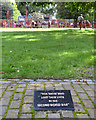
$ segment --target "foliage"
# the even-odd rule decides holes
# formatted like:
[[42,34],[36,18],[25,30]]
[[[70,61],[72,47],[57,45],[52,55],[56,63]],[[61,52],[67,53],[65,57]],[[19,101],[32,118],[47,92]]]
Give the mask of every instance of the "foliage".
[[18,16],[22,15],[20,13],[20,12],[17,7],[16,3],[14,3],[12,7],[13,9],[13,20],[17,21],[18,20]]
[[0,6],[2,10],[2,18],[5,19],[7,18],[7,12],[9,9],[9,18],[12,19],[13,17],[13,20],[17,20],[17,19],[20,14],[20,12],[17,8],[17,7],[16,3],[13,3],[9,1],[10,2],[2,2],[0,5]]
[[92,10],[91,10],[93,6],[95,9],[96,5],[95,2],[58,2],[57,5],[57,16],[58,18],[69,19],[71,18],[72,20],[72,18],[77,19],[78,16],[82,13],[85,18],[85,20],[88,16],[89,15],[93,16],[92,15]]
[[0,19],[6,19],[7,17],[7,11],[9,10],[10,11],[9,14],[9,19],[12,15],[12,7],[11,2],[1,2],[0,4],[0,8],[2,11],[1,10],[2,14],[1,16],[0,14]]
[[26,31],[2,32],[2,64],[3,78],[59,78],[75,78],[73,79],[80,78],[93,78],[94,70],[93,72],[94,66],[94,30],[92,29],[80,29],[82,30],[76,29],[68,29],[53,31],[49,31],[49,28],[48,31]]
[[[27,9],[29,13],[37,12],[46,13],[44,14],[48,13],[46,14],[50,13],[48,14],[53,14],[54,12],[53,8],[54,10],[54,6],[55,4],[51,2],[17,2],[17,6],[23,16],[24,15],[26,14],[26,9]],[[49,6],[52,5],[51,7]]]

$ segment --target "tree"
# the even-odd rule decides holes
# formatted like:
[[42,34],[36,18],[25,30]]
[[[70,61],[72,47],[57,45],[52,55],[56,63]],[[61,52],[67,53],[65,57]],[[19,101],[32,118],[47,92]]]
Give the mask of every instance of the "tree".
[[54,7],[55,4],[51,2],[17,2],[17,6],[20,11],[22,15],[25,15],[26,11],[25,13],[26,9],[27,9],[29,13],[38,12],[44,13],[47,14],[47,13],[52,14],[54,13],[54,9],[53,11]]
[[17,20],[19,15],[20,15],[20,12],[17,8],[17,7],[16,3],[13,3],[9,1],[10,2],[2,2],[0,5],[0,7],[2,11],[2,16],[0,16],[0,19],[7,19],[7,13],[9,10],[9,19]]
[[96,8],[96,6],[95,2],[58,2],[57,5],[57,18],[68,19],[75,19],[76,24],[77,24],[77,20],[78,16],[82,13],[85,19],[89,18],[88,17],[88,15],[91,15],[92,16],[91,12],[92,14],[92,9],[91,11],[92,7],[95,8]]
[[12,6],[13,10],[13,18],[11,18],[15,21],[19,20],[18,19],[18,16],[22,15],[21,14],[17,7],[16,3],[15,2]]
[[0,15],[0,19],[6,19],[7,17],[7,12],[9,9],[9,18],[11,18],[12,14],[12,7],[11,2],[1,2],[0,4],[0,8],[2,13]]

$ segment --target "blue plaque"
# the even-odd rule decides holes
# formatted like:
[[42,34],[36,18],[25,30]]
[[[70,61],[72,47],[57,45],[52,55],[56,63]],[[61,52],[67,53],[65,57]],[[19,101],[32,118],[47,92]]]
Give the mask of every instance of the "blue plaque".
[[33,109],[36,110],[74,110],[74,107],[71,95],[70,90],[34,90],[33,99]]

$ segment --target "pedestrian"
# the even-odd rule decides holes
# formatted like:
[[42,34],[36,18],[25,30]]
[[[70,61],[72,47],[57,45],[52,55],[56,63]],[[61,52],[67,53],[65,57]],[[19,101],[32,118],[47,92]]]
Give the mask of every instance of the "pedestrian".
[[15,20],[13,27],[16,27],[16,22]]
[[80,30],[81,30],[82,24],[82,23],[84,20],[83,15],[82,17],[82,13],[78,18]]
[[48,28],[50,28],[50,21],[48,21]]

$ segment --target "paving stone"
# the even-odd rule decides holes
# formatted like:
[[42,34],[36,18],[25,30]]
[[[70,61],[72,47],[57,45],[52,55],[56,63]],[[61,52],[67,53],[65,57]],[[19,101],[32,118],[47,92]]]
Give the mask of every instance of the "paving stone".
[[1,98],[0,106],[1,105],[8,105],[8,104],[10,100],[10,98],[5,99],[7,98]]
[[7,106],[0,106],[0,115],[4,115],[7,108]]
[[32,118],[32,114],[21,114],[20,118],[28,118],[26,119],[31,118]]
[[96,92],[94,90],[93,92],[94,96],[93,94],[94,98],[96,98]]
[[[54,82],[48,81],[50,82],[46,82],[45,84],[53,84]],[[55,82],[55,83],[56,83],[57,82]]]
[[3,116],[0,116],[0,120],[2,120]]
[[0,90],[0,99],[2,95],[2,90]]
[[89,99],[87,95],[88,94],[83,93],[79,93],[80,98],[83,99]]
[[[81,88],[79,84],[73,84],[71,85],[75,88]],[[78,82],[77,81],[77,83],[78,83]]]
[[81,85],[82,88],[86,90],[92,90],[89,86],[85,84],[86,85]]
[[73,102],[78,103],[80,102],[79,98],[77,97],[79,96],[72,96]]
[[75,90],[79,93],[80,92],[84,92],[84,90],[79,86],[81,85],[73,85]]
[[69,84],[70,86],[70,82],[64,82],[64,85],[68,85]]
[[60,84],[64,87],[63,85],[66,83],[63,82],[58,83]]
[[11,83],[11,81],[0,81],[0,83],[3,83],[1,84],[6,83],[4,84],[8,83]]
[[46,112],[38,111],[37,113],[36,111],[35,118],[46,118]]
[[74,104],[75,112],[85,112],[85,110],[84,110],[82,105],[80,104]]
[[55,90],[64,90],[64,88],[62,87],[55,87]]
[[33,95],[33,90],[26,90],[25,95]]
[[5,92],[5,88],[4,88],[0,90],[3,92]]
[[5,88],[9,85],[5,83],[6,84],[2,84],[2,86],[0,87]]
[[20,106],[20,104],[21,100],[17,100],[15,101],[11,101],[11,104],[9,108],[19,108]]
[[62,111],[62,115],[65,119],[65,117],[68,118],[73,118],[74,116],[72,112],[73,111]]
[[49,115],[48,113],[48,118],[60,118],[60,114],[58,113],[50,113]]
[[40,88],[42,87],[37,87],[36,90],[44,90],[44,87]]
[[65,79],[62,81],[69,82],[71,80]]
[[24,90],[24,88],[18,88],[17,87],[16,92],[23,92]]
[[90,97],[94,96],[94,91],[86,91],[89,97],[90,95]]
[[2,104],[2,100],[1,102],[2,99],[0,97],[0,107]]
[[35,81],[40,81],[40,82],[44,81],[48,81],[49,80],[42,79],[38,79]]
[[[78,100],[79,98],[77,97],[75,92],[74,89],[77,91],[83,102],[84,102],[85,98],[87,98],[86,100],[90,101],[91,103],[87,103],[92,107],[88,107],[86,103],[86,107],[92,119],[92,112],[94,108],[95,107],[91,105],[93,105],[91,101],[89,100],[87,95],[86,92],[87,92],[89,96],[93,101],[94,99],[94,93],[93,95],[94,91],[93,91],[94,89],[93,84],[85,85],[87,84],[76,84],[74,85],[73,83],[73,88],[68,82],[64,83],[62,81],[58,84],[54,82],[50,83],[51,82],[47,83],[46,81],[45,86],[49,84],[49,85],[52,86],[52,90],[53,88],[54,90],[54,86],[51,85],[55,83],[58,90],[63,89],[61,90],[67,89],[65,90],[70,90],[72,96],[73,102],[75,102],[74,106],[75,108],[75,112],[85,112],[83,108],[83,105],[79,104],[78,105]],[[29,118],[33,117],[31,115],[33,100],[33,96],[31,95],[33,95],[31,91],[35,90],[34,89],[34,88],[38,90],[44,90],[44,83],[39,83],[35,84],[36,82],[35,83],[31,83],[27,85],[27,90],[26,90],[25,94],[26,96],[24,98],[24,103],[28,103],[30,104],[26,104],[22,105],[21,117],[19,118]],[[5,98],[1,98],[2,101],[4,105],[8,105],[10,98],[11,97],[13,93],[12,92],[9,96],[8,93],[9,95],[8,91],[13,92],[14,89],[10,86],[6,89],[9,90],[5,92],[4,97]],[[23,92],[24,88],[25,88],[26,84],[22,83],[23,84],[19,84],[16,92],[19,92],[19,93],[15,93],[14,98],[15,99],[22,99],[22,97],[23,93],[21,93],[20,92]],[[51,117],[47,117],[49,118],[60,118],[60,113],[56,112],[57,113],[52,113],[52,112],[49,114],[48,112],[48,116],[49,116]],[[8,107],[11,108],[11,109],[7,110],[9,111],[10,110],[14,110],[16,111],[17,109],[15,109],[15,108],[17,108],[16,106],[18,106],[20,104],[19,103],[15,103],[12,101],[10,106]],[[2,85],[6,84],[5,85],[3,89],[3,91],[4,91],[8,84],[5,83]],[[80,87],[82,86],[87,86],[86,87],[85,91]],[[27,113],[25,112],[30,112],[30,114],[28,114],[30,117],[27,116]],[[43,116],[44,111],[41,111]],[[87,114],[86,113],[82,115],[82,116]],[[38,113],[39,114],[38,112],[40,112],[39,110],[36,114]],[[12,86],[16,86],[14,85],[12,84]],[[51,88],[51,87],[49,87],[50,90]],[[36,86],[36,87],[33,86],[37,85]],[[63,112],[64,111],[60,112],[63,113]],[[26,114],[22,114],[24,113],[26,113]],[[65,117],[68,115],[64,114],[66,115]],[[30,95],[32,96],[27,96]],[[8,106],[3,106],[6,107]],[[70,115],[71,117],[71,112]],[[63,114],[62,115],[64,118]],[[42,117],[45,118],[46,118],[46,117]],[[61,85],[61,89],[60,87]],[[15,105],[17,104],[18,104],[18,105]],[[13,107],[14,109],[13,109],[12,109]],[[14,116],[13,118],[15,118]],[[36,118],[38,118],[37,116]],[[79,105],[81,106],[78,106]],[[72,114],[73,116],[73,113]],[[53,117],[52,116],[53,114]],[[56,116],[57,114],[57,117]],[[51,114],[51,116],[50,115]]]
[[21,79],[8,79],[6,80],[15,81],[19,81]]
[[72,96],[76,96],[76,94],[74,90],[72,90],[70,91]]
[[23,93],[15,93],[13,99],[22,99],[22,97]]
[[46,90],[54,90],[54,88],[52,84],[46,84],[45,87]]
[[25,84],[19,84],[18,87],[23,88],[27,85]]
[[22,102],[27,103],[33,103],[33,96],[25,96],[24,99],[24,101]]
[[91,100],[96,104],[96,98],[92,97],[91,96]]
[[86,80],[92,82],[92,80],[90,79],[88,79]]
[[95,118],[96,109],[87,109],[88,112],[91,118]]
[[10,85],[7,89],[7,91],[14,91],[16,86],[11,85],[11,87]]
[[94,108],[94,107],[91,101],[89,100],[82,100],[85,106],[85,107],[90,108]]
[[77,117],[80,118],[89,118],[87,114],[77,114]]
[[28,84],[26,89],[34,89],[34,84]]
[[63,88],[62,84],[55,84],[55,90],[64,90],[64,86]]
[[90,84],[89,86],[90,86],[92,90],[95,90],[95,85],[91,84],[93,85]]
[[75,85],[87,84],[84,82],[78,82],[76,81],[71,83],[73,83]]
[[12,96],[13,92],[13,91],[8,92],[10,91],[6,92],[8,91],[6,91],[3,96],[3,98],[8,98]]
[[94,86],[94,82],[87,82],[87,84],[90,84],[88,85],[93,84]]
[[38,87],[34,87],[37,89],[35,90],[44,90],[44,84],[40,84],[40,83],[36,85]]
[[11,109],[13,110],[8,110],[6,118],[18,118],[18,115],[19,109]]
[[21,79],[24,81],[34,81],[31,79]]
[[29,82],[29,84],[36,84],[41,82],[33,82],[35,81],[31,82],[33,81]]
[[20,81],[16,83],[22,84],[27,82]]
[[55,83],[55,87],[62,87],[62,84],[58,84],[60,83],[56,84]]
[[32,104],[23,104],[22,107],[21,113],[31,112],[32,110]]
[[67,90],[68,89],[69,90],[73,90],[73,88],[70,84],[66,85],[68,84],[62,86]]

